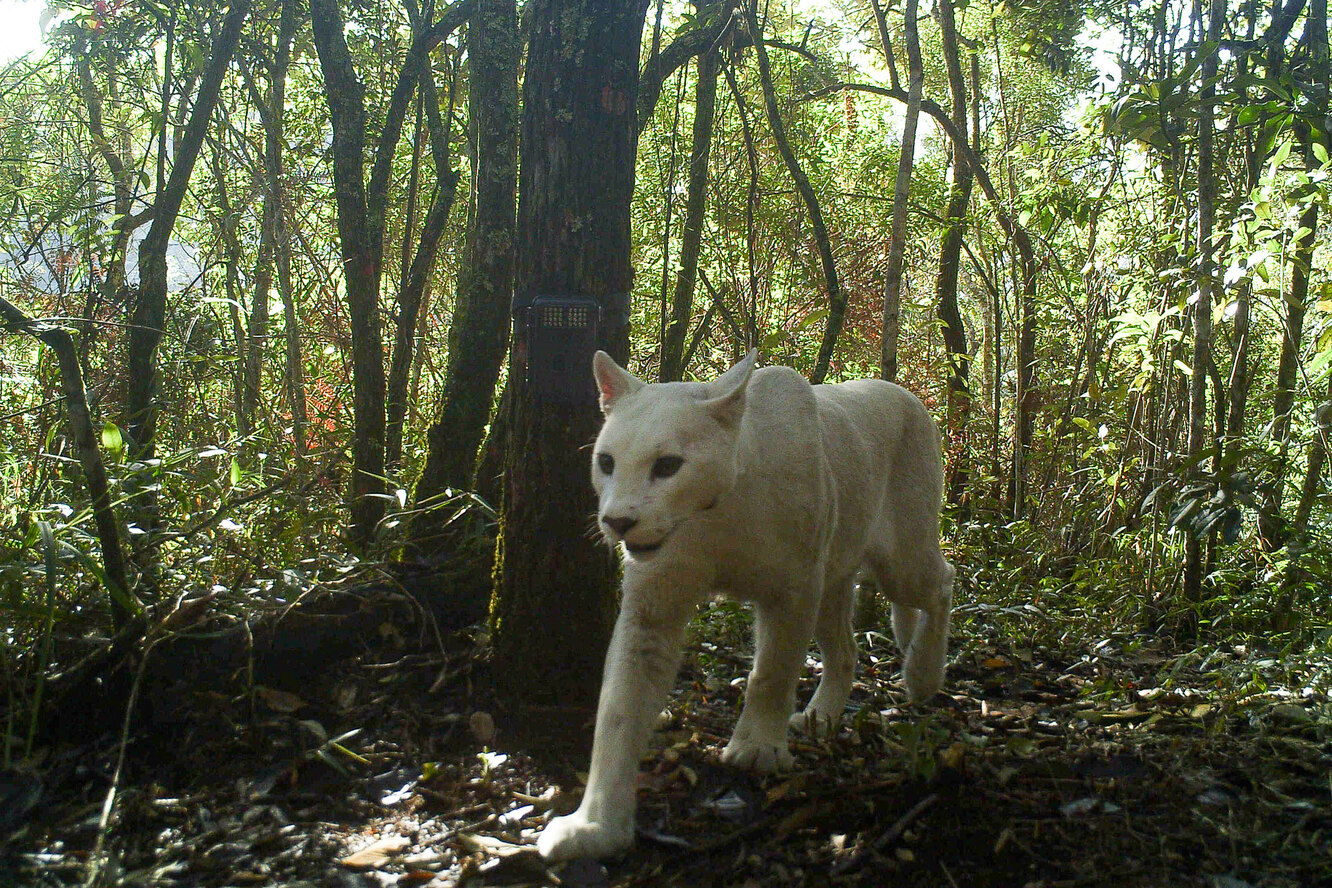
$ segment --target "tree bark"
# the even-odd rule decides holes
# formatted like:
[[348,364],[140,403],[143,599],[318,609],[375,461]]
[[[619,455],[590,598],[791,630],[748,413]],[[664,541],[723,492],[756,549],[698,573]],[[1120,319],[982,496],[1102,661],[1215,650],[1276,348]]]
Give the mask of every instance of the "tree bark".
[[[966,220],[974,176],[962,157],[962,151],[954,147],[952,152],[953,181],[945,217],[948,226],[942,238],[935,292],[937,309],[949,368],[945,427],[951,440],[950,476],[947,485],[948,501],[955,506],[961,504],[968,482],[966,434],[970,405],[969,376],[969,353],[965,328],[958,305],[957,286]],[[941,0],[938,7],[942,44],[948,75],[951,99],[951,115],[963,137],[967,136],[967,103],[966,86],[961,66],[952,0]]]
[[7,325],[32,335],[52,349],[58,359],[70,433],[88,491],[106,578],[109,606],[116,631],[124,628],[141,606],[131,588],[127,564],[121,544],[119,528],[111,500],[110,487],[89,408],[78,353],[72,338],[66,330],[31,318],[11,303],[0,296],[0,318]]
[[237,215],[231,203],[221,142],[225,134],[221,125],[212,154],[212,166],[215,183],[218,214],[217,227],[223,253],[224,282],[237,359],[231,369],[233,406],[237,435],[247,437],[253,432],[250,414],[246,412],[245,375],[248,364],[247,338],[240,298],[239,269],[242,251],[236,231],[238,222]]
[[429,125],[433,135],[432,142],[439,153],[434,156],[436,182],[430,206],[422,226],[416,251],[402,279],[399,292],[394,344],[387,383],[387,464],[391,471],[399,466],[402,456],[409,377],[412,368],[417,321],[438,250],[455,197],[458,175],[452,168],[447,124],[440,114],[438,100],[431,75],[428,70],[422,77],[422,90],[430,107]]
[[[1212,314],[1214,302],[1215,267],[1213,229],[1217,185],[1214,154],[1215,126],[1214,116],[1215,80],[1218,68],[1218,53],[1209,50],[1201,62],[1198,122],[1198,214],[1197,247],[1200,255],[1196,303],[1193,307],[1193,331],[1192,372],[1189,378],[1189,413],[1187,453],[1197,472],[1200,455],[1210,441],[1206,399],[1207,365],[1212,359]],[[1182,592],[1186,606],[1202,601],[1202,539],[1190,532],[1187,538]],[[1225,14],[1225,0],[1210,0],[1207,42],[1213,46],[1219,45]],[[1202,12],[1201,0],[1195,0],[1194,14],[1200,21]]]
[[809,215],[821,263],[827,291],[828,312],[821,344],[810,379],[813,384],[822,383],[827,375],[837,340],[843,324],[847,302],[841,287],[832,250],[830,237],[814,190],[792,150],[778,106],[769,62],[753,0],[746,0],[746,11],[757,60],[769,126],[775,143]]
[[[106,165],[112,180],[113,200],[112,245],[103,263],[104,273],[100,288],[103,299],[113,299],[126,284],[126,264],[129,242],[133,232],[151,219],[153,211],[149,208],[137,214],[132,213],[134,199],[136,175],[131,159],[106,135],[103,102],[92,78],[90,59],[86,44],[80,44],[74,52],[75,69],[80,94],[88,114],[87,127],[95,149]],[[108,90],[115,90],[115,75],[113,70],[107,73]],[[90,343],[82,342],[80,347],[86,352]]]
[[127,339],[127,408],[131,455],[137,459],[150,458],[154,452],[154,435],[160,406],[157,401],[158,371],[156,358],[165,323],[167,296],[167,249],[197,159],[215,108],[223,79],[239,39],[241,29],[250,7],[250,0],[235,0],[212,47],[190,118],[174,156],[174,162],[167,183],[155,203],[152,224],[138,251],[140,282],[132,301],[132,320]]
[[304,459],[306,451],[307,410],[304,387],[303,351],[300,338],[301,326],[295,299],[291,269],[291,239],[287,224],[284,163],[281,147],[284,143],[286,79],[290,65],[292,43],[300,23],[297,4],[292,1],[283,4],[279,28],[277,52],[272,77],[272,98],[270,119],[264,121],[265,128],[276,131],[271,137],[277,148],[273,155],[273,162],[268,171],[271,191],[276,208],[274,222],[276,229],[276,259],[279,294],[283,304],[285,335],[285,386],[291,414],[294,449],[298,460]]
[[[637,135],[635,112],[639,53],[648,0],[535,0],[524,84],[515,287],[521,299],[544,294],[582,295],[600,300],[605,310],[613,294],[627,294],[632,282],[630,210],[633,191]],[[511,354],[509,384],[512,390],[492,625],[495,673],[501,695],[520,703],[542,702],[591,707],[598,689],[603,655],[613,622],[615,567],[609,552],[586,534],[588,516],[596,512],[584,449],[598,428],[598,409],[589,365],[585,397],[573,404],[538,399],[527,370],[528,343],[525,318],[518,317]],[[628,318],[611,310],[599,328],[599,345],[621,361],[628,357]]]
[[428,51],[468,17],[476,0],[462,0],[447,9],[441,19],[413,39],[387,107],[368,181],[363,172],[365,153],[365,125],[364,90],[356,74],[346,42],[338,0],[311,0],[312,31],[324,78],[333,131],[333,177],[344,278],[352,335],[353,394],[353,465],[348,493],[350,517],[349,537],[354,546],[368,547],[385,508],[384,490],[387,389],[379,301],[385,213],[393,158],[412,96],[427,63]]
[[474,489],[479,448],[494,407],[495,390],[508,343],[514,274],[515,200],[519,124],[517,71],[520,51],[515,0],[481,0],[470,24],[468,43],[470,63],[469,109],[471,150],[473,160],[472,201],[473,210],[457,285],[457,302],[449,335],[448,361],[440,410],[427,435],[428,452],[424,469],[415,491],[415,503],[422,511],[412,524],[413,546],[420,555],[441,555],[444,514],[428,510],[448,489]]
[[684,351],[697,280],[697,274],[707,201],[709,157],[715,115],[717,84],[720,66],[720,53],[714,49],[705,52],[698,57],[695,114],[692,133],[688,187],[683,235],[671,310],[664,337],[660,373],[660,381],[679,381],[685,370]]
[[[923,71],[918,38],[917,16],[918,0],[907,0],[904,15],[908,68],[908,85],[905,119],[899,152],[899,160],[894,188],[893,211],[889,248],[888,265],[885,278],[881,328],[881,378],[894,382],[897,376],[901,294],[905,252],[907,214],[917,126],[921,104],[923,84]],[[966,124],[964,115],[961,123],[964,133]]]
[[1308,233],[1295,242],[1290,290],[1285,302],[1287,313],[1282,329],[1282,344],[1279,358],[1273,408],[1272,437],[1278,448],[1276,465],[1271,477],[1265,483],[1264,508],[1259,521],[1259,538],[1267,552],[1279,549],[1284,543],[1286,535],[1285,522],[1281,515],[1289,466],[1291,418],[1296,396],[1303,344],[1303,336],[1318,215],[1318,202],[1311,202],[1300,217],[1299,227]]
[[386,384],[379,303],[380,251],[374,244],[363,171],[365,132],[364,89],[354,71],[337,0],[311,0],[313,35],[324,76],[333,132],[332,148],[334,189],[347,304],[351,323],[353,382],[353,464],[349,488],[350,524],[349,533],[353,543],[363,547],[370,544],[385,504],[377,495],[383,493]]

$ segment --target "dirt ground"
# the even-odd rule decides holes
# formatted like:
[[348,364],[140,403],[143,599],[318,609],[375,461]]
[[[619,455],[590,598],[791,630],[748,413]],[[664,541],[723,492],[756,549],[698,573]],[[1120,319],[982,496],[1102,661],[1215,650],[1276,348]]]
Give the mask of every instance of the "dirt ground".
[[[13,800],[33,797],[32,779],[14,771],[0,778],[0,801],[11,800],[11,822],[0,811],[0,885],[84,885],[95,865],[103,884],[150,886],[844,886],[1114,886],[1206,886],[1216,888],[1332,886],[1332,657],[1292,659],[1245,647],[1179,653],[1143,637],[1103,638],[1076,649],[1051,649],[994,628],[982,607],[959,615],[946,691],[925,707],[905,706],[895,650],[879,633],[863,636],[859,679],[844,726],[835,737],[796,743],[796,770],[763,780],[719,767],[716,756],[737,716],[748,658],[741,616],[721,609],[699,620],[667,719],[641,772],[638,842],[622,859],[545,868],[531,846],[544,821],[576,804],[591,735],[590,712],[543,710],[516,721],[488,700],[481,671],[462,635],[421,650],[388,631],[379,644],[294,686],[190,691],[184,717],[145,719],[133,729],[111,814],[103,813],[120,752],[117,738],[50,750],[41,767],[40,799],[26,819],[13,814]],[[810,694],[818,669],[812,658],[800,693]]]

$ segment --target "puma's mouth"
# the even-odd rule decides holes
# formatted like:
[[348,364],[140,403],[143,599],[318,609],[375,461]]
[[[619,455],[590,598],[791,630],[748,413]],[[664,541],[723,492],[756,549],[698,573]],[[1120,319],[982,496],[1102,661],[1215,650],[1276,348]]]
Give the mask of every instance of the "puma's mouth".
[[671,535],[675,528],[673,527],[655,542],[650,544],[638,543],[632,543],[627,540],[623,540],[626,551],[632,556],[637,557],[648,556],[662,548],[664,544]]

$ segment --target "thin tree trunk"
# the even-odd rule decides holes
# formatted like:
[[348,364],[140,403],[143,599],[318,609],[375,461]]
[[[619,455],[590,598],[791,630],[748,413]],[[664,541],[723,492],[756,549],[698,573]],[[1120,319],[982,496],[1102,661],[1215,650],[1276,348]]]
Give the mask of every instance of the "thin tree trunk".
[[[152,223],[138,250],[138,289],[127,288],[124,300],[131,305],[130,324],[126,339],[126,390],[125,403],[127,446],[132,459],[145,462],[154,456],[157,421],[160,414],[158,348],[165,331],[168,293],[167,253],[175,225],[220,94],[221,85],[239,40],[240,32],[250,8],[250,0],[234,0],[212,45],[190,117],[174,150],[171,172],[154,202]],[[146,532],[158,526],[156,487],[127,484],[130,521]],[[146,535],[131,550],[140,575],[140,586],[152,589],[155,585],[155,551]]]
[[[539,0],[534,8],[524,82],[516,286],[520,299],[545,294],[582,295],[602,303],[599,345],[623,362],[628,356],[628,318],[622,304],[632,284],[630,215],[637,143],[635,112],[639,54],[648,0]],[[604,653],[614,618],[616,570],[609,552],[586,535],[587,517],[595,511],[585,448],[600,423],[590,371],[585,395],[574,403],[540,399],[527,375],[528,335],[524,317],[519,317],[511,351],[508,438],[492,618],[495,675],[502,694],[513,700],[590,707],[596,697]]]
[[231,370],[233,407],[237,434],[244,438],[249,436],[253,430],[250,415],[247,410],[245,370],[248,365],[247,350],[248,345],[240,298],[239,275],[241,249],[236,230],[238,221],[236,212],[231,204],[229,187],[226,178],[221,141],[225,134],[219,126],[218,144],[213,147],[212,162],[219,216],[218,229],[223,252],[224,284],[235,344],[236,360]]
[[[966,442],[968,418],[970,412],[969,353],[965,328],[958,305],[957,286],[966,219],[974,177],[960,150],[953,148],[952,153],[953,183],[945,216],[948,226],[942,239],[935,295],[949,369],[946,428],[950,439],[951,452],[948,501],[955,506],[961,505],[968,483],[968,448]],[[942,0],[937,7],[951,96],[951,116],[964,137],[967,132],[967,103],[966,86],[960,61],[952,0]]]
[[[902,281],[904,272],[907,217],[911,177],[914,165],[914,152],[923,86],[923,70],[919,45],[917,20],[918,0],[907,0],[904,15],[904,22],[908,63],[908,85],[905,117],[894,189],[892,224],[889,245],[888,265],[885,279],[881,326],[881,377],[894,382],[897,376]],[[960,124],[965,133],[966,120],[964,116]]]
[[99,436],[93,426],[77,350],[69,333],[65,329],[32,319],[11,303],[0,296],[0,318],[7,325],[37,337],[57,354],[70,431],[89,496],[106,578],[111,588],[107,590],[110,610],[115,628],[121,630],[141,606],[131,589],[128,569],[121,544],[118,524],[111,499],[109,483],[99,448]]
[[291,270],[291,239],[287,221],[284,158],[280,147],[284,144],[286,83],[291,57],[291,48],[300,20],[298,3],[283,3],[276,55],[272,76],[270,119],[264,121],[265,128],[275,131],[270,137],[277,148],[267,171],[270,177],[269,187],[277,210],[274,220],[278,287],[284,313],[285,363],[285,385],[291,414],[294,449],[298,460],[303,460],[306,453],[307,410],[304,387],[303,351],[300,338],[301,326],[296,303]]
[[720,52],[711,50],[699,56],[697,63],[696,107],[693,127],[685,218],[679,263],[669,321],[666,327],[660,373],[661,382],[680,380],[685,369],[684,351],[695,291],[707,200],[709,157],[715,114],[717,83],[720,66]]
[[[137,174],[121,145],[114,144],[106,134],[102,99],[93,81],[87,47],[81,43],[74,52],[75,70],[81,96],[88,113],[87,127],[95,149],[106,165],[111,176],[114,201],[111,228],[113,232],[111,248],[103,259],[104,276],[101,282],[102,298],[109,300],[116,298],[126,283],[126,265],[129,243],[133,232],[152,218],[153,211],[151,207],[136,214],[132,213],[134,198],[134,185]],[[107,76],[108,89],[114,91],[116,79],[113,69]],[[90,344],[81,341],[80,346],[86,351]]]
[[1308,456],[1306,470],[1301,487],[1301,492],[1292,523],[1294,533],[1306,533],[1314,505],[1320,494],[1326,495],[1328,488],[1322,483],[1322,472],[1328,461],[1329,451],[1329,439],[1332,435],[1332,374],[1328,374],[1326,399],[1315,412],[1315,426]]
[[1265,483],[1264,509],[1259,522],[1260,538],[1267,552],[1279,549],[1285,542],[1285,522],[1281,515],[1289,466],[1290,433],[1292,413],[1296,397],[1303,344],[1304,322],[1306,316],[1310,274],[1318,217],[1318,203],[1311,202],[1300,217],[1299,227],[1307,233],[1295,242],[1290,292],[1285,302],[1287,312],[1282,331],[1282,340],[1273,405],[1272,437],[1278,448],[1278,456],[1273,474]]
[[257,253],[248,323],[245,356],[242,412],[254,426],[262,396],[262,371],[265,361],[270,321],[269,301],[273,283],[274,260],[278,235],[278,217],[282,211],[271,186],[282,145],[266,131],[264,152],[265,182],[265,193],[262,204],[260,238]]
[[[1212,239],[1217,185],[1214,164],[1214,83],[1218,68],[1218,54],[1209,51],[1202,61],[1200,74],[1202,85],[1199,96],[1198,183],[1198,215],[1197,246],[1200,256],[1197,301],[1193,308],[1193,332],[1192,371],[1189,380],[1188,456],[1195,463],[1209,442],[1206,395],[1207,365],[1211,360],[1215,270],[1214,248]],[[1186,539],[1185,566],[1182,592],[1186,606],[1202,601],[1202,539],[1190,532]],[[1207,41],[1214,46],[1219,43],[1225,15],[1225,0],[1210,0]],[[1194,14],[1200,21],[1202,13],[1201,0],[1195,0]]]
[[846,309],[846,296],[842,291],[832,250],[830,237],[814,190],[792,150],[778,106],[769,62],[753,0],[747,0],[746,9],[750,33],[753,40],[769,125],[775,143],[808,213],[819,253],[827,291],[828,312],[821,344],[810,379],[815,384],[823,382],[829,370],[832,357],[843,323]]
[[888,29],[886,15],[882,3],[878,0],[870,0],[881,47],[889,74],[891,89],[900,90],[900,81],[891,39]]
[[[920,109],[930,115],[952,141],[955,148],[963,147],[962,156],[972,171],[1003,230],[1011,239],[1016,250],[1020,313],[1017,355],[1018,381],[1014,443],[1014,465],[1025,464],[1031,445],[1035,414],[1039,400],[1036,384],[1034,348],[1035,340],[1035,308],[1037,300],[1038,268],[1031,236],[1005,209],[980,156],[966,141],[946,111],[929,99],[921,99]],[[838,83],[826,90],[855,89],[889,97],[910,104],[910,95],[900,90],[871,85]],[[1025,483],[1019,478],[1013,486],[1015,518],[1025,512]]]
[[152,224],[138,251],[140,281],[137,292],[133,294],[132,324],[128,332],[127,369],[127,409],[131,454],[137,459],[150,458],[154,451],[154,436],[159,409],[157,351],[164,331],[167,297],[167,249],[187,188],[219,95],[221,84],[239,39],[241,29],[250,7],[250,0],[235,0],[212,47],[193,110],[181,141],[176,150],[170,176],[155,203]]
[[364,92],[348,50],[338,0],[311,0],[312,31],[323,74],[333,131],[333,177],[344,278],[352,335],[353,393],[353,465],[349,487],[350,540],[361,548],[370,544],[385,507],[384,498],[387,388],[379,301],[385,213],[394,156],[414,91],[428,62],[428,51],[470,16],[475,0],[461,0],[448,8],[438,21],[413,39],[387,107],[368,181],[364,174],[365,124]]
[[[1327,487],[1323,484],[1322,475],[1329,458],[1329,437],[1332,433],[1332,374],[1328,375],[1325,401],[1314,409],[1315,426],[1299,500],[1294,514],[1291,530],[1299,538],[1307,539],[1308,527],[1315,503],[1320,495],[1326,496]],[[1296,597],[1301,587],[1309,586],[1308,573],[1303,565],[1304,555],[1303,547],[1291,547],[1295,550],[1282,585],[1282,592],[1274,609],[1273,624],[1276,629],[1292,629],[1297,622]],[[1329,44],[1326,0],[1310,0],[1303,41],[1308,50],[1311,71],[1329,72]],[[1316,159],[1312,153],[1313,141],[1320,140],[1325,149],[1332,148],[1332,139],[1325,126],[1321,131],[1311,128],[1308,134],[1309,143],[1306,147],[1306,165],[1312,167]],[[1329,95],[1325,91],[1314,101],[1310,120],[1327,119]],[[1316,231],[1316,214],[1309,223],[1310,232]],[[1313,235],[1308,240],[1311,256]]]
[[450,211],[455,198],[458,175],[453,169],[449,148],[448,122],[452,116],[454,85],[450,87],[449,113],[441,119],[432,76],[428,70],[422,77],[422,91],[431,107],[430,130],[439,132],[432,141],[443,153],[434,157],[436,184],[431,204],[423,224],[416,251],[403,277],[399,292],[394,344],[387,383],[387,464],[391,471],[399,466],[402,456],[409,376],[413,361],[415,335],[418,317]]
[[670,311],[667,298],[671,275],[670,259],[674,217],[676,178],[678,162],[679,120],[684,91],[685,73],[682,69],[677,76],[677,85],[668,154],[666,179],[662,194],[663,202],[663,219],[661,239],[661,269],[658,298],[660,328],[658,340],[663,350],[659,364],[659,371],[665,362],[664,348]]
[[749,299],[744,341],[746,350],[757,346],[757,309],[758,277],[756,265],[756,213],[758,205],[758,188],[759,180],[758,157],[745,101],[736,79],[733,63],[726,63],[725,74],[732,97],[736,103],[746,154],[748,173],[745,209],[747,277]]
[[363,169],[365,131],[364,88],[356,76],[346,43],[338,0],[311,0],[313,34],[324,75],[333,131],[333,179],[346,296],[351,324],[353,380],[353,464],[348,494],[351,518],[349,531],[353,542],[368,546],[385,506],[378,496],[383,490],[386,387],[379,301],[379,253],[372,242]]
[[427,460],[415,492],[415,503],[423,512],[413,521],[413,548],[421,555],[439,554],[448,541],[443,535],[444,512],[428,510],[450,489],[475,489],[479,450],[494,407],[495,391],[508,343],[514,278],[515,198],[519,125],[517,72],[520,50],[515,0],[481,0],[467,34],[470,63],[469,109],[471,152],[474,159],[471,202],[473,210],[457,284],[457,302],[448,336],[448,360],[439,415],[427,433]]
[[[286,315],[290,294],[290,261],[286,243],[283,174],[283,157],[286,84],[293,40],[299,23],[297,3],[287,2],[282,4],[275,55],[270,77],[269,99],[265,103],[252,80],[248,79],[264,130],[264,156],[265,189],[262,210],[262,223],[256,268],[254,294],[250,317],[245,369],[245,416],[252,418],[257,414],[262,388],[262,369],[267,348],[269,325],[269,299],[276,265]],[[285,284],[280,280],[284,266],[288,279]],[[286,344],[290,347],[292,332],[288,331]],[[298,446],[298,452],[303,450],[303,443]]]

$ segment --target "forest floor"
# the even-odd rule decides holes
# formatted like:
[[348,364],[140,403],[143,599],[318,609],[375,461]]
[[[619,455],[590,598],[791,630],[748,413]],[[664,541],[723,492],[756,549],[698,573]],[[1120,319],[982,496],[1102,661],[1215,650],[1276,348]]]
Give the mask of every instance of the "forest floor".
[[[146,886],[804,886],[1184,886],[1281,888],[1332,885],[1332,656],[1293,659],[1246,647],[1180,651],[1142,635],[1096,639],[1072,647],[1032,642],[1038,636],[981,605],[959,609],[946,691],[926,706],[906,706],[891,643],[881,634],[862,635],[859,677],[846,723],[834,738],[796,743],[797,765],[792,772],[760,780],[715,764],[740,704],[749,651],[742,612],[723,604],[708,610],[695,625],[670,712],[641,771],[638,841],[625,857],[602,864],[584,860],[547,870],[532,847],[543,822],[576,804],[591,734],[590,711],[544,710],[515,726],[495,710],[464,635],[423,648],[386,629],[379,643],[290,686],[193,690],[187,718],[133,728],[113,813],[103,828],[103,807],[120,748],[116,739],[51,751],[42,768],[47,788],[29,820],[7,837],[0,822],[0,884],[67,886],[85,883],[91,861],[102,861],[101,883]],[[807,698],[818,672],[812,659],[800,692]]]

